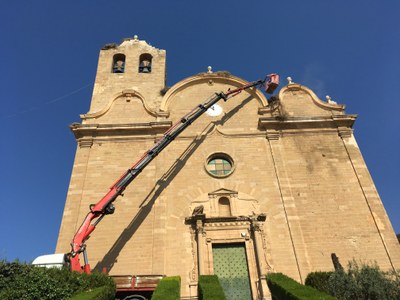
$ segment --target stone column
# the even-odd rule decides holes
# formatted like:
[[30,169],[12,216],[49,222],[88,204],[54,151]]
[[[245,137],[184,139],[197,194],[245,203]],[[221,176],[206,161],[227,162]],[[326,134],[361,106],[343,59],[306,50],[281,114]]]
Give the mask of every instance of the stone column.
[[256,256],[258,276],[258,287],[260,295],[260,299],[264,300],[271,299],[271,295],[266,281],[266,276],[267,271],[266,264],[264,260],[264,249],[263,244],[262,229],[263,223],[256,221],[252,221],[251,225],[251,229],[253,234],[254,240],[254,245]]
[[196,226],[197,240],[197,244],[198,270],[198,274],[200,275],[204,275],[204,241],[203,234],[204,232],[203,221],[202,219],[198,219],[197,221],[196,219]]

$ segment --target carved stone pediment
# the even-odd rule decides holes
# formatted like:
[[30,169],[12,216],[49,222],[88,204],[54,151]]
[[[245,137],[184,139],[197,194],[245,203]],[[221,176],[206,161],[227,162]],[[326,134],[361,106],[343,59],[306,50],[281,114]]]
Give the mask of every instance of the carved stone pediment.
[[229,196],[231,197],[239,195],[237,191],[234,191],[229,189],[221,188],[209,193],[208,192],[209,197],[214,197]]

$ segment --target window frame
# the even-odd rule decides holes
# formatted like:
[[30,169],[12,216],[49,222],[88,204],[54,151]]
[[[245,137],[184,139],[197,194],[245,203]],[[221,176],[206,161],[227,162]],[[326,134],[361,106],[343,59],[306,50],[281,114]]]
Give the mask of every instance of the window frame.
[[[234,161],[231,156],[225,153],[219,152],[209,155],[209,156],[205,162],[204,166],[207,173],[209,175],[216,178],[225,178],[233,174],[235,167]],[[222,174],[214,173],[213,170],[210,170],[210,162],[214,161],[216,160],[221,160],[223,161],[221,170],[214,170],[217,171],[223,171],[224,174]],[[226,170],[224,168],[224,163],[225,161],[229,163],[230,167],[229,173],[228,171],[226,174]]]

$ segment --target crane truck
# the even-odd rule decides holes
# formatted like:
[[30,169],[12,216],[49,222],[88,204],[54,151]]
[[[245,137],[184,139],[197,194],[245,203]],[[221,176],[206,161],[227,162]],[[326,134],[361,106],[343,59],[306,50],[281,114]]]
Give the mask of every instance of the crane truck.
[[[72,271],[90,273],[91,271],[87,255],[86,245],[85,243],[101,220],[107,215],[114,213],[115,209],[113,203],[124,191],[127,187],[157,155],[165,148],[183,131],[208,110],[212,110],[214,105],[221,100],[225,101],[237,95],[243,91],[255,87],[264,87],[266,93],[272,94],[279,84],[279,75],[275,73],[267,75],[263,80],[257,80],[241,86],[235,89],[230,89],[226,92],[216,93],[204,102],[198,105],[167,130],[154,146],[147,151],[112,185],[110,189],[102,199],[95,204],[91,204],[88,212],[81,225],[76,232],[71,243],[71,251],[65,255],[55,254],[41,256],[34,260],[33,264],[41,266],[54,266],[69,265]],[[115,276],[117,286],[117,290],[148,291],[154,290],[157,282],[163,276],[142,276]],[[80,257],[81,253],[83,257],[83,266]],[[128,297],[124,299],[135,299]]]

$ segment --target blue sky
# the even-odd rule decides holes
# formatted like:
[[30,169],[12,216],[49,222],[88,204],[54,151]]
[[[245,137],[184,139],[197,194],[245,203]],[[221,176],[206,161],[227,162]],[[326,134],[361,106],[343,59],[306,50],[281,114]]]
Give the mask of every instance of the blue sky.
[[400,1],[343,0],[331,1],[312,0],[302,1],[183,1],[102,1],[19,1],[0,2],[1,72],[0,89],[1,109],[0,180],[1,186],[0,259],[31,261],[38,255],[54,252],[77,143],[67,125],[80,120],[79,115],[88,111],[97,64],[99,50],[105,43],[120,42],[124,38],[136,35],[156,47],[167,50],[168,86],[184,78],[205,71],[210,64],[214,71],[225,70],[250,81],[258,79],[271,72],[277,72],[284,78],[291,76],[295,82],[308,86],[322,99],[329,94],[336,102],[346,104],[346,112],[360,115],[354,127],[356,138],[396,232],[400,232],[398,188],[400,183],[399,136],[400,122],[397,114],[400,110],[398,91],[400,68],[400,28],[398,19]]

